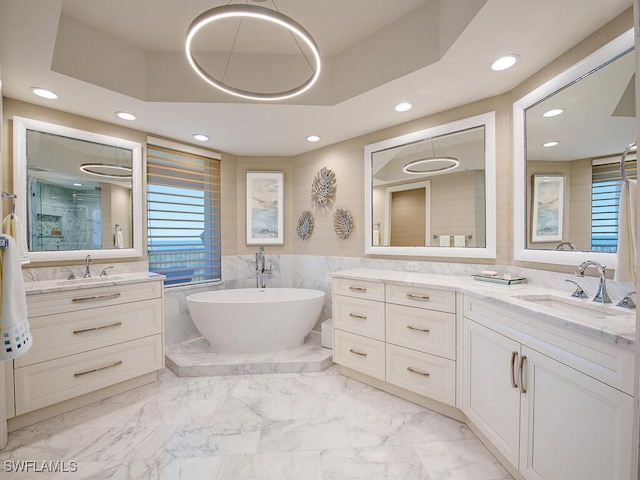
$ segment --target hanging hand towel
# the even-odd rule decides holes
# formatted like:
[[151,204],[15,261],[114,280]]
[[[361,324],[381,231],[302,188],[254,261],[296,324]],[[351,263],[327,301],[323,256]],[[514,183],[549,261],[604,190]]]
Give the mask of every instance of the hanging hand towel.
[[116,232],[115,237],[115,244],[116,248],[124,248],[124,241],[122,232],[119,228]]
[[16,358],[27,352],[32,347],[32,339],[27,316],[26,295],[22,271],[19,260],[19,254],[16,242],[12,236],[4,235],[8,240],[8,245],[2,252],[1,274],[2,282],[0,301],[0,337],[2,344],[0,351],[0,360],[4,360]]
[[439,246],[442,247],[450,247],[451,245],[451,236],[449,235],[439,235]]
[[9,214],[4,219],[2,225],[2,233],[10,236],[15,239],[19,255],[19,261],[21,265],[28,264],[30,263],[28,247],[24,230],[20,219],[14,214]]
[[466,245],[466,235],[454,235],[454,246],[457,247],[465,247]]
[[629,180],[628,183],[623,183],[621,190],[620,197],[618,224],[617,265],[614,276],[614,281],[634,283],[635,279],[636,251],[636,245],[637,211],[636,207],[637,197],[637,180]]

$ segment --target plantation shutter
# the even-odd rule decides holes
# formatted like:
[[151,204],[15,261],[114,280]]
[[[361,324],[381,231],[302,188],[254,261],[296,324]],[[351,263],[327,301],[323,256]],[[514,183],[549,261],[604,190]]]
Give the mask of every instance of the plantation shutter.
[[150,271],[167,275],[165,285],[181,285],[196,282],[221,280],[220,216],[220,160],[175,150],[155,145],[147,145],[147,206],[148,258]]

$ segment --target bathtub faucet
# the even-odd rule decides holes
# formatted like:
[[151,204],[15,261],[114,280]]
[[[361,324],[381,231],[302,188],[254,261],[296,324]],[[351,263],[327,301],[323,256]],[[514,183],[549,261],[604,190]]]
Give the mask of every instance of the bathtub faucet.
[[271,265],[267,269],[265,265],[266,261],[264,246],[260,246],[257,253],[255,254],[256,268],[256,282],[257,288],[266,288],[266,276],[271,274]]

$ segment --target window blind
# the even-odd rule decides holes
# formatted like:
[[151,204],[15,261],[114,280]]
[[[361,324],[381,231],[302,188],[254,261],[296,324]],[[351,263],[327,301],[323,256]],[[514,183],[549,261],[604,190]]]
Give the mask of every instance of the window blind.
[[147,145],[147,242],[149,270],[166,275],[165,285],[181,285],[196,282],[221,280],[220,215],[220,160],[153,145]]
[[[622,181],[619,162],[607,163],[592,166],[592,187],[591,250],[600,252],[615,253],[617,249],[619,200]],[[628,178],[637,179],[637,171],[636,160],[625,161],[625,172]]]

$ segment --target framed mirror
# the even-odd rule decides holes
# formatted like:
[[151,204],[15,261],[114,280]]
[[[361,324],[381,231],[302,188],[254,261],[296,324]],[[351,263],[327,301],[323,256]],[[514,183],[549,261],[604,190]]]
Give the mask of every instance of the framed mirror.
[[75,260],[85,259],[89,253],[94,259],[111,258],[142,257],[142,189],[141,185],[142,145],[136,142],[20,117],[13,117],[14,141],[14,192],[17,196],[16,213],[23,223],[32,262]]
[[[620,159],[627,146],[636,140],[635,83],[635,57],[633,53],[633,31],[630,30],[577,64],[514,103],[514,258],[518,260],[571,265],[577,265],[586,259],[598,261],[610,268],[616,267],[618,201],[621,183]],[[626,156],[625,170],[630,178],[635,178],[635,151]]]
[[495,210],[495,113],[491,112],[404,135],[366,146],[364,156],[365,186],[365,254],[475,258],[496,258]]

